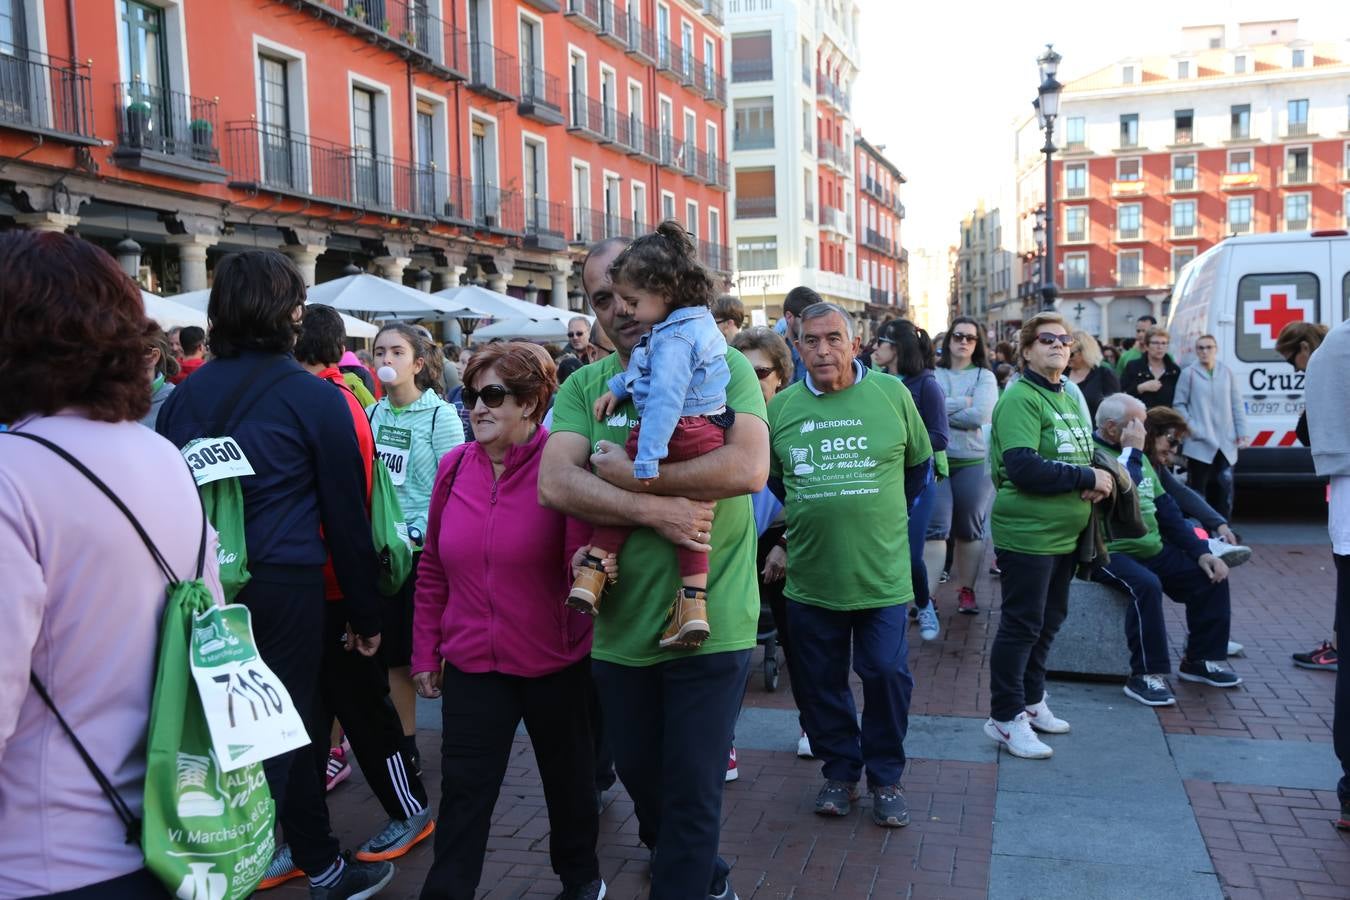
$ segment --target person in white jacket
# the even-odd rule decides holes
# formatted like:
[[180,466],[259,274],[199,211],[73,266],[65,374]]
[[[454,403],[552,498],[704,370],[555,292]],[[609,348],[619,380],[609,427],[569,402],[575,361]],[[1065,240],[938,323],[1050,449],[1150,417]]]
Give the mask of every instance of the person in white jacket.
[[1232,470],[1238,459],[1238,452],[1250,444],[1240,385],[1236,373],[1218,360],[1218,345],[1215,336],[1207,334],[1197,339],[1195,346],[1197,360],[1185,367],[1178,380],[1173,405],[1188,421],[1189,433],[1182,450],[1186,463],[1188,485],[1208,501],[1226,521],[1232,520],[1234,491]]

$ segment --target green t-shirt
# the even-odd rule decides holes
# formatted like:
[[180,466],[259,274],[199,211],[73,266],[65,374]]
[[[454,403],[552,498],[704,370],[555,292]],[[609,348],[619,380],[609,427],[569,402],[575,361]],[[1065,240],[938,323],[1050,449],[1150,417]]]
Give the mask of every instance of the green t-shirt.
[[[606,588],[600,615],[595,620],[592,656],[602,661],[631,666],[646,666],[693,655],[748,649],[755,647],[760,605],[756,561],[757,537],[749,494],[721,500],[716,506],[711,537],[707,610],[711,635],[697,651],[659,649],[658,640],[680,581],[674,547],[649,528],[634,529],[619,556],[619,580]],[[592,449],[603,439],[624,446],[632,427],[638,424],[637,410],[630,398],[609,419],[596,422],[592,405],[608,388],[607,381],[624,370],[616,353],[574,372],[560,389],[553,408],[552,431],[585,435]],[[728,349],[727,358],[730,374],[726,405],[738,415],[767,419],[763,395],[752,366],[739,351]]]
[[1136,346],[1125,351],[1119,358],[1115,367],[1115,373],[1118,378],[1122,376],[1126,365],[1133,360],[1141,357],[1143,352]]
[[1141,480],[1137,487],[1138,500],[1142,520],[1148,531],[1145,537],[1112,541],[1107,546],[1108,553],[1123,553],[1139,559],[1149,559],[1161,552],[1164,547],[1156,516],[1156,498],[1162,489],[1160,481],[1147,456],[1140,453],[1142,464]]
[[996,493],[991,522],[995,548],[1028,554],[1055,555],[1071,552],[1090,517],[1090,503],[1081,499],[1078,489],[1056,495],[1021,491],[1008,477],[1002,455],[1012,448],[1030,448],[1047,460],[1082,466],[1091,464],[1092,433],[1077,400],[1063,391],[1049,391],[1022,377],[1007,388],[994,408],[990,444],[990,456]]
[[788,553],[786,596],[803,603],[843,611],[891,606],[913,600],[908,540],[905,470],[933,456],[927,432],[907,387],[898,379],[871,372],[853,386],[837,393],[816,395],[801,381],[780,392],[770,404],[771,476],[781,478],[785,486]]

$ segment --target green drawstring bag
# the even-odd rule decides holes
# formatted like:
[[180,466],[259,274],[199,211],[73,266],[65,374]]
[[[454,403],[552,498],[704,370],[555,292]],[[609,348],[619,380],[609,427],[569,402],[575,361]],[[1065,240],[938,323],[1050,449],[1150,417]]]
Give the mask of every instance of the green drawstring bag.
[[[203,513],[196,576],[190,580],[179,579],[134,515],[107,485],[64,449],[37,435],[15,432],[56,452],[100,489],[128,518],[168,582],[167,601],[162,619],[155,682],[149,715],[143,817],[138,820],[57,709],[43,682],[30,672],[30,684],[53,713],[126,828],[127,843],[140,843],[147,866],[177,900],[242,900],[256,889],[275,849],[275,808],[260,761],[226,772],[221,768],[189,660],[189,647],[230,646],[236,659],[249,651],[240,636],[252,637],[244,606],[218,607],[202,579],[207,547],[207,519]],[[221,612],[243,610],[242,625],[230,633],[214,625]],[[201,619],[213,624],[199,629]]]
[[244,525],[244,509],[241,487],[236,476],[199,485],[199,492],[207,518],[216,530],[219,538],[218,557],[220,576],[224,596],[227,601],[232,601],[250,580]]
[[[370,518],[373,542],[380,564],[380,572],[377,585],[379,592],[389,597],[397,594],[412,572],[412,549],[404,514],[386,466],[377,457],[371,466],[372,477]],[[224,566],[222,561],[222,580],[224,576]]]

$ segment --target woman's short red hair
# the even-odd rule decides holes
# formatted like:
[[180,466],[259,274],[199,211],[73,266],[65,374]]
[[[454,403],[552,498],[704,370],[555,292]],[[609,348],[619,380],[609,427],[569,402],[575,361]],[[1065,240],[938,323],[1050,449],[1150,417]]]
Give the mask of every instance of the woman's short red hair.
[[142,419],[150,409],[150,378],[146,364],[147,340],[152,324],[147,318],[139,289],[106,252],[83,239],[58,233],[14,231],[0,235],[0,385],[0,422],[13,422],[29,414],[50,415],[68,407],[80,408],[90,419],[112,422]]
[[557,388],[556,365],[546,351],[538,345],[526,342],[504,342],[490,344],[474,353],[464,372],[462,380],[465,385],[477,387],[478,376],[490,369],[495,369],[502,382],[521,405],[535,404],[529,419],[537,424],[541,423],[549,408],[551,400]]

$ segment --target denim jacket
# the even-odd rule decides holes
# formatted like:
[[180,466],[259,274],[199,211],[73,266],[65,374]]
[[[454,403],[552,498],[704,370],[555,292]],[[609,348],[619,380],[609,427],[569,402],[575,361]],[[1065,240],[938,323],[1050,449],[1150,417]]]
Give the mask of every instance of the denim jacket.
[[633,352],[627,370],[611,379],[607,387],[620,402],[631,397],[638,410],[641,421],[637,456],[634,462],[634,478],[647,480],[658,477],[660,460],[666,457],[670,440],[680,417],[713,414],[724,410],[730,374],[726,358],[727,344],[707,307],[682,307],[674,310],[643,337]]

